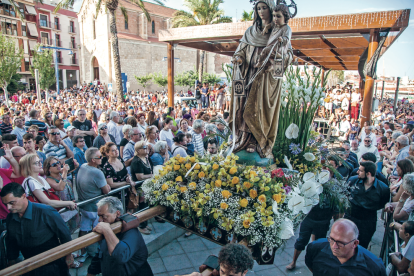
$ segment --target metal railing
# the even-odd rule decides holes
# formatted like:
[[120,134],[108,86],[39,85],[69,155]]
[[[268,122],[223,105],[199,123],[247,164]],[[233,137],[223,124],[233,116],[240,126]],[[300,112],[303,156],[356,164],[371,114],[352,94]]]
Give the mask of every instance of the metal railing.
[[[386,269],[388,266],[389,262],[388,262],[390,254],[390,248],[390,242],[389,244],[391,230],[389,226],[391,222],[395,222],[394,221],[392,217],[392,214],[386,213],[385,214],[385,219],[384,217],[385,225],[385,230],[381,249],[380,253],[380,257],[383,261],[385,265]],[[395,253],[399,252],[399,239],[397,230],[393,229],[392,232],[392,236],[394,248],[394,252],[391,253]],[[390,275],[393,276],[398,276],[400,275],[398,271],[394,265]]]
[[61,28],[60,23],[58,23],[54,22],[53,25],[53,29],[56,30],[60,30]]
[[[124,209],[124,211],[128,211],[126,210],[125,195],[125,190],[129,189],[132,186],[128,185],[124,185],[126,186],[120,187],[110,191],[108,194],[104,194],[87,200],[76,203],[78,208],[86,204],[93,202],[120,192],[121,192],[121,199]],[[69,209],[65,208],[64,208],[60,210],[59,213],[63,213],[64,212],[69,211]],[[143,183],[145,181],[137,181],[136,183],[135,181],[135,186]]]
[[51,28],[51,22],[46,20],[40,20],[42,19],[38,20],[38,26],[40,27],[47,28]]
[[69,48],[71,49],[75,49],[76,47],[76,42],[73,41],[74,42],[70,41],[72,42],[69,42]]
[[68,26],[68,32],[71,33],[75,33],[75,26]]

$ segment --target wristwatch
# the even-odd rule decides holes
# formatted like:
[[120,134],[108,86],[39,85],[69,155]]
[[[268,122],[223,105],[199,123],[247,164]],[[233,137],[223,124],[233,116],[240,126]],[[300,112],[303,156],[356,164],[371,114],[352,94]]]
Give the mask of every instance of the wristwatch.
[[394,228],[395,222],[392,222],[392,224],[391,222],[389,226],[392,230]]

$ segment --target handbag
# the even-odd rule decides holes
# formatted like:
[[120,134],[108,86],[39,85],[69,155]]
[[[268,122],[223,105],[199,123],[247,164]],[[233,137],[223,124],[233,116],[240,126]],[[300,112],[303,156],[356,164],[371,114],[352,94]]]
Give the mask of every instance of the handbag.
[[[47,190],[43,188],[43,193],[51,200],[56,200],[61,201],[61,199],[53,188],[51,188]],[[35,203],[41,203],[36,197],[33,193],[31,189],[29,184],[27,182],[27,186],[29,189],[29,194],[27,197],[28,200]],[[54,208],[58,211],[64,208]],[[28,182],[28,179],[25,181]],[[24,186],[23,184],[22,186]]]
[[135,187],[136,186],[131,186],[129,189],[128,197],[128,201],[127,208],[130,209],[136,209],[139,205],[139,195]]

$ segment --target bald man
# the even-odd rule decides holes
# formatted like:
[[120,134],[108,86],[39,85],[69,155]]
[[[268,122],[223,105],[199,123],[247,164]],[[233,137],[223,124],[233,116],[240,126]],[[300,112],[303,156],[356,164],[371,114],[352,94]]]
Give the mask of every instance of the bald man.
[[329,275],[336,275],[351,276],[355,275],[362,276],[386,276],[386,271],[383,262],[373,254],[359,245],[358,237],[359,233],[357,226],[352,221],[345,219],[339,219],[332,225],[330,235],[325,239],[320,239],[308,245],[305,258],[305,262],[310,271],[316,276]]

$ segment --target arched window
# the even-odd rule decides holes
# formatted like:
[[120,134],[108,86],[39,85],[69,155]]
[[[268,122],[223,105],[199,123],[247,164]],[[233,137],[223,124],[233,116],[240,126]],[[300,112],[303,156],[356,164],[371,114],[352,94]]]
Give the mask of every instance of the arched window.
[[155,34],[155,23],[156,22],[152,21],[152,33]]

